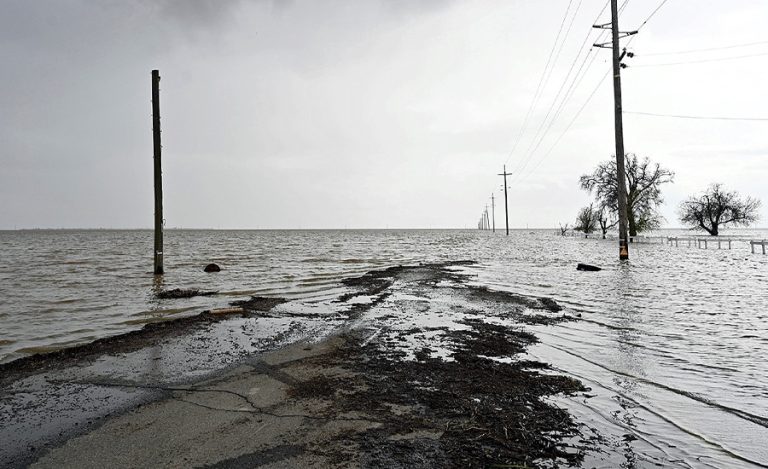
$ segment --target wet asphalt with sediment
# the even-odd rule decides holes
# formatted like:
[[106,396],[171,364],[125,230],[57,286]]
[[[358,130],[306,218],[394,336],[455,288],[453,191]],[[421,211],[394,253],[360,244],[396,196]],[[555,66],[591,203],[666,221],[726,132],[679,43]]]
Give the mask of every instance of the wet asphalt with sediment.
[[[566,412],[542,400],[545,396],[583,391],[578,381],[552,373],[544,363],[526,361],[521,355],[536,338],[525,330],[525,325],[573,320],[550,299],[534,300],[470,285],[472,262],[461,262],[391,268],[344,281],[354,291],[339,298],[330,308],[312,308],[265,298],[238,305],[245,309],[243,317],[227,318],[210,314],[146,327],[140,331],[69,350],[3,365],[0,393],[1,438],[0,465],[12,467],[371,467],[484,467],[494,464],[528,466],[578,464],[590,442],[574,443],[579,430]],[[256,327],[268,320],[282,326],[277,334]],[[259,341],[259,353],[241,345],[243,336]]]

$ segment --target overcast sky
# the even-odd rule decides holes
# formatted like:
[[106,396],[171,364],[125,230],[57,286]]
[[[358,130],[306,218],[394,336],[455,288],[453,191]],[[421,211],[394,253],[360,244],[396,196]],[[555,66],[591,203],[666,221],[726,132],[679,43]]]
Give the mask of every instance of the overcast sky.
[[[578,188],[578,178],[614,154],[611,77],[606,78],[568,131],[562,134],[610,66],[610,51],[601,50],[556,121],[543,121],[572,64],[581,65],[580,47],[605,0],[573,0],[553,58],[554,66],[519,143],[515,145],[570,1],[566,0],[386,0],[307,1],[127,0],[0,0],[0,228],[45,227],[151,227],[152,219],[151,69],[160,69],[165,212],[168,227],[255,228],[361,228],[474,227],[493,191],[500,197],[502,163],[515,172],[509,193],[511,226],[550,227],[572,219],[590,197]],[[764,0],[668,0],[628,47],[636,54],[623,74],[625,111],[702,116],[768,117],[767,98],[768,44],[683,54],[659,54],[767,41],[768,2]],[[768,223],[768,121],[687,120],[625,115],[626,150],[650,157],[676,173],[676,182],[664,188],[664,213],[670,226],[676,226],[676,207],[682,199],[716,181],[763,200],[762,227]],[[661,0],[630,0],[621,18],[622,29],[636,29]],[[660,66],[643,66],[746,56],[751,58]],[[497,223],[503,218],[503,202],[498,198]]]

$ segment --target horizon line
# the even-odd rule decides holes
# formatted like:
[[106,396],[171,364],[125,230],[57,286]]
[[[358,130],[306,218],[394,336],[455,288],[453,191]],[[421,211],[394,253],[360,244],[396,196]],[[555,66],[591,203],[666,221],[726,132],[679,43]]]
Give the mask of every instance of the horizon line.
[[[210,231],[357,231],[432,230],[460,230],[483,231],[492,231],[469,227],[422,227],[418,228],[388,227],[375,227],[365,228],[357,227],[351,228],[347,227],[339,228],[315,228],[311,227],[305,228],[250,228],[206,227],[168,227],[163,231],[196,230],[201,231],[205,230]],[[153,227],[129,227],[125,228],[111,227],[23,227],[21,228],[0,228],[0,231],[71,231],[79,230],[84,231],[154,231]],[[550,227],[510,227],[509,230],[537,230],[560,229],[554,225]],[[657,231],[666,229],[696,231],[696,229],[682,226],[669,226],[650,231]],[[734,227],[725,229],[732,230],[768,230],[768,227]],[[504,232],[504,227],[497,227],[495,231]]]

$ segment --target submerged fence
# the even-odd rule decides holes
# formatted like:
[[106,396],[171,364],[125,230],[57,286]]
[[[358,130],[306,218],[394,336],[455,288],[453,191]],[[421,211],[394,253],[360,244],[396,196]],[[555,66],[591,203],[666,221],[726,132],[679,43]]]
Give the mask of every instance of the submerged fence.
[[[768,239],[753,239],[742,237],[697,236],[641,236],[630,236],[630,243],[637,244],[665,244],[677,247],[681,245],[689,247],[696,247],[700,249],[709,249],[710,244],[714,247],[716,244],[718,249],[732,249],[735,243],[744,243],[749,244],[752,255],[758,251],[765,255],[767,253]],[[578,237],[588,239],[616,239],[615,234],[610,234],[605,238],[599,233],[592,233],[586,234],[582,232],[572,231],[559,234],[569,237]]]
[[698,248],[708,249],[709,244],[717,244],[717,248],[722,249],[727,243],[727,249],[732,249],[733,243],[742,242],[749,244],[751,253],[755,254],[755,247],[759,245],[762,249],[762,254],[766,254],[766,247],[768,244],[768,240],[764,239],[759,239],[739,238],[729,237],[723,238],[715,236],[708,237],[667,237],[667,244],[671,245],[674,244],[677,248],[681,242],[686,243],[688,247],[694,245]]
[[768,245],[768,240],[762,239],[764,240],[750,240],[750,245],[751,251],[754,255],[755,251],[755,246],[760,245],[762,248],[762,254],[765,255],[766,253],[766,245]]

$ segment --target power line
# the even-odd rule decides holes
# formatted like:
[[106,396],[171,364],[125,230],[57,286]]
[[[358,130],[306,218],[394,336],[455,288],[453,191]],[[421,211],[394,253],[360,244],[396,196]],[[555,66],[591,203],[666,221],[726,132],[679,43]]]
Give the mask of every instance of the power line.
[[[578,79],[570,84],[569,90],[566,93],[565,99],[561,102],[560,106],[556,112],[554,119],[558,119],[564,110],[566,105],[574,95],[576,90],[580,85],[587,73],[594,63],[597,57],[597,55],[591,47],[588,51],[588,56],[591,52],[592,56],[583,73],[579,76],[580,69],[577,73]],[[587,56],[582,64],[582,69],[586,62]]]
[[[590,55],[592,51],[591,46],[584,56],[583,60],[566,91],[544,133],[527,156],[520,170],[516,172],[514,179],[519,180],[531,158],[536,152],[541,144],[546,138],[555,121],[559,118],[567,103],[574,96],[575,92],[594,63],[597,54],[593,54],[590,61]],[[525,175],[531,175],[549,155],[573,125],[596,93],[602,83],[608,75],[610,69],[601,79],[563,131],[549,149]],[[565,77],[551,106],[539,130],[545,123],[563,89],[567,83],[572,71],[582,52],[584,46],[592,33],[591,28],[585,38]],[[610,2],[607,0],[594,20],[593,24],[597,23]],[[509,160],[518,144],[523,132],[522,128],[517,140],[505,163]],[[658,11],[666,0],[664,0],[644,22],[644,24]],[[630,0],[625,0],[618,11],[622,14]],[[533,107],[533,102],[525,117],[524,129]],[[597,36],[598,41],[607,32],[603,30]],[[575,18],[575,14],[572,23]]]
[[[559,143],[564,136],[570,129],[593,97],[610,72],[610,68],[601,79],[566,127],[549,149],[525,175],[527,177],[533,174]],[[637,29],[638,32],[641,29],[652,19],[668,0],[662,0],[659,4],[640,25]],[[594,54],[591,61],[580,78],[576,86],[581,82],[589,69],[593,64],[597,54]],[[620,14],[625,9],[629,0],[625,0],[619,9]],[[627,43],[627,47],[637,36],[633,34]],[[566,96],[562,104],[563,105],[573,94],[569,96],[566,92]],[[518,173],[516,181],[521,179],[522,174]],[[557,118],[560,111],[557,111],[554,118]],[[602,37],[605,30],[597,38]],[[585,62],[586,60],[588,56],[585,56]],[[605,10],[605,6],[601,13]]]
[[545,159],[549,156],[565,135],[570,129],[586,107],[591,101],[594,96],[611,71],[609,68],[597,84],[590,94],[566,127],[546,153],[538,161],[534,167],[533,166],[526,176],[534,173]]
[[[521,159],[522,167],[518,163],[518,168],[514,171],[520,173],[528,163],[531,153],[531,149],[539,136],[564,88],[576,63],[587,40],[591,32],[590,30],[582,43],[579,47],[577,54],[572,63],[544,117],[541,123],[537,129],[531,142],[526,151],[526,156]],[[582,1],[580,1],[575,12],[565,36],[559,47],[555,60],[559,57],[577,14]],[[550,77],[554,66],[550,71]]]
[[[661,2],[649,15],[640,25],[635,32],[639,32],[650,20],[664,5],[668,0],[662,0]],[[629,46],[638,36],[638,34],[633,34],[626,43],[625,48]]]
[[[597,54],[593,54],[591,59],[581,76],[575,76],[569,88],[570,94],[566,93],[553,117],[550,121],[541,137],[528,155],[524,165],[518,172],[518,176],[515,180],[519,180],[522,176],[522,172],[526,167],[549,133],[556,120],[560,117],[567,103],[573,96],[576,90],[597,58]],[[585,56],[585,61],[581,64],[583,66],[589,56]]]
[[[582,80],[593,63],[596,56],[594,55],[585,70],[584,66],[589,59],[591,51],[591,47],[588,49],[580,66],[569,85],[559,104],[557,102],[570,77],[576,62],[594,29],[590,28],[582,43],[579,47],[578,51],[561,85],[539,127],[515,172],[514,180],[519,180],[534,155],[548,135],[554,123],[560,115],[564,106],[571,97]],[[598,21],[600,17],[607,7],[609,2],[607,1],[594,20],[593,24]],[[596,40],[600,40],[606,32],[602,30],[598,35]],[[625,0],[621,6],[622,12],[630,0]],[[556,105],[557,107],[554,114],[547,125],[547,121]],[[583,69],[584,73],[579,75]]]
[[[564,98],[558,107],[552,121],[556,121],[562,113],[566,105],[574,95],[576,90],[580,85],[586,75],[591,68],[597,58],[597,54],[593,53],[594,49],[589,47],[582,63],[577,71],[574,79],[569,86]],[[604,35],[607,34],[607,30],[599,30],[601,31],[595,39],[595,42],[601,42]],[[630,0],[625,0],[618,10],[620,17]],[[607,6],[610,0],[604,6],[593,23],[598,23],[599,18]],[[591,59],[587,65],[590,54],[592,54]],[[636,36],[631,36],[630,41]],[[585,45],[582,42],[582,47]],[[584,67],[586,64],[586,70]],[[583,68],[583,73],[581,73]]]
[[551,76],[555,66],[562,52],[563,48],[572,28],[574,22],[582,4],[583,0],[579,0],[570,22],[561,42],[553,62],[553,66],[550,68],[549,75],[545,81],[545,87]]
[[713,116],[697,116],[685,115],[665,114],[642,112],[624,111],[624,114],[629,114],[647,116],[657,117],[674,118],[689,119],[712,120],[739,121],[768,121],[768,118],[754,117],[735,117]]
[[[505,160],[504,165],[507,163],[514,153],[522,139],[522,137],[528,127],[528,123],[532,112],[537,102],[542,90],[542,84],[546,75],[554,52],[559,40],[559,38],[571,7],[572,0],[570,0],[562,19],[561,23],[546,64],[538,83],[536,91],[527,111],[521,127],[513,146]],[[596,22],[609,5],[610,0],[606,0],[595,20]],[[570,31],[573,21],[575,21],[576,14],[575,13],[568,30]],[[592,31],[590,30],[585,38],[585,43]],[[577,60],[582,51],[580,51],[573,63]],[[582,1],[580,0],[578,5],[581,6]],[[625,0],[625,4],[629,1],[630,0]],[[588,57],[588,53],[585,60],[585,62]]]
[[[522,174],[522,169],[515,181],[518,181],[533,174],[541,164],[549,155],[572,126],[583,110],[591,100],[611,70],[608,70],[566,127],[549,149],[525,175]],[[577,72],[575,79],[579,80],[571,83],[574,92],[570,94],[567,92],[557,111],[547,127],[545,133],[539,141],[530,156],[538,149],[554,123],[561,114],[568,100],[572,97],[575,91],[595,61],[597,54],[594,54],[583,74],[579,77]],[[641,25],[641,27],[646,24],[667,0],[663,0],[661,4],[651,13]],[[618,10],[619,16],[623,13],[629,1],[625,0]],[[602,30],[595,41],[600,42],[603,35],[607,33],[607,30]],[[586,55],[581,66],[582,68],[588,59],[589,54]],[[635,36],[631,36],[629,43]],[[595,22],[597,23],[600,15],[599,15]]]
[[569,2],[560,24],[557,34],[543,71],[538,83],[535,93],[527,112],[522,125],[512,149],[504,162],[508,162],[518,145],[524,133],[527,128],[527,124],[530,117],[531,113],[537,102],[542,88],[542,84],[547,74],[552,57],[559,41],[559,38],[571,7],[572,0],[569,0]]
[[[556,143],[540,158],[533,168],[526,173],[525,170],[533,157],[540,147],[548,135],[554,124],[561,116],[567,104],[575,94],[576,89],[578,88],[597,58],[597,54],[592,54],[591,46],[587,51],[581,64],[556,110],[544,132],[538,140],[533,148],[529,147],[529,152],[521,168],[517,171],[513,182],[517,182],[523,180],[532,174],[539,167],[541,163],[551,152],[557,144]],[[577,117],[581,112],[597,90],[595,89],[584,104],[577,113]],[[600,42],[607,31],[603,29],[594,40]],[[629,0],[625,0],[619,8],[619,16],[625,9]],[[608,4],[606,4],[592,23],[597,23],[600,17]],[[558,143],[573,123],[572,121],[564,132],[557,138]],[[590,32],[585,39],[587,39],[593,30],[591,27]]]
[[739,56],[725,57],[713,59],[707,59],[688,61],[677,62],[673,62],[654,64],[645,64],[633,65],[633,67],[650,67],[671,66],[692,64],[696,64],[717,62],[726,61],[737,60],[756,57],[768,55],[768,52],[763,52],[763,53],[743,55]]
[[753,42],[740,44],[736,44],[727,46],[688,50],[672,52],[641,53],[642,57],[651,56],[678,55],[723,50],[753,46],[757,45],[768,44],[768,41],[759,41]]
[[[565,13],[562,20],[552,49],[548,58],[551,59],[559,41],[564,25],[569,13],[573,0],[569,0]],[[553,70],[558,57],[559,57],[559,49],[555,59],[555,60],[551,62],[551,67],[549,67],[550,63],[549,59],[545,67],[545,76],[541,87],[539,91],[539,95],[535,98],[541,97],[540,96],[547,84]],[[547,73],[547,68],[550,70]]]
[[652,12],[640,25],[637,29],[637,31],[640,31],[650,20],[664,5],[668,0],[662,0],[661,2]]

